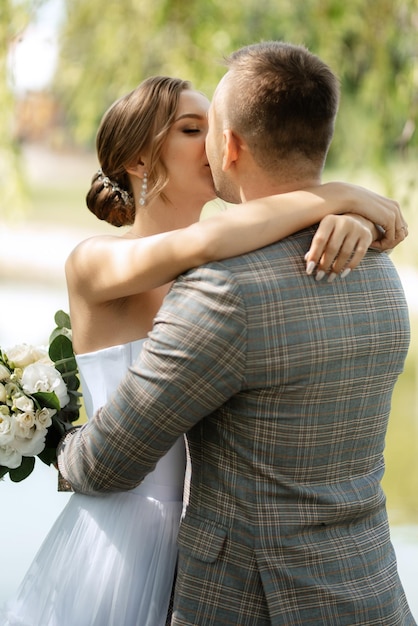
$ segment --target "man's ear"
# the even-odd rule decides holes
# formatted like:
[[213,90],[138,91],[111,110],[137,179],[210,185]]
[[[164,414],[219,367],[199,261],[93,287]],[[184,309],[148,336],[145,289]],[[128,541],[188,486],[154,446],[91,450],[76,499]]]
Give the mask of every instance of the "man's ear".
[[222,167],[223,171],[226,171],[232,167],[238,159],[240,148],[241,143],[239,137],[236,136],[231,129],[225,129],[223,132],[223,150]]

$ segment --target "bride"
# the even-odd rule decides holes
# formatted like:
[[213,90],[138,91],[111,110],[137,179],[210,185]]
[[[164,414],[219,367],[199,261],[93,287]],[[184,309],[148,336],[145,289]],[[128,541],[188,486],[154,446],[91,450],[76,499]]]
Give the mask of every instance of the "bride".
[[[198,223],[202,206],[214,197],[213,183],[205,152],[208,100],[183,80],[154,76],[115,103],[104,115],[97,136],[97,151],[101,168],[94,176],[87,197],[88,208],[98,217],[116,226],[130,226],[121,236],[99,236],[84,241],[70,254],[66,268],[73,336],[86,410],[88,417],[104,404],[141,348],[171,281],[182,271],[208,261],[233,256],[273,242],[324,218],[306,258],[308,274],[315,270],[337,274],[355,267],[378,232],[368,218],[391,230],[400,217],[395,203],[363,189],[337,183],[257,201],[257,212],[243,204]],[[38,626],[161,626],[169,622],[169,605],[177,559],[176,540],[182,508],[186,456],[183,440],[179,440],[141,485],[131,491],[94,496],[74,494],[51,529],[7,609],[6,625]],[[367,219],[329,214],[347,212],[363,214]]]

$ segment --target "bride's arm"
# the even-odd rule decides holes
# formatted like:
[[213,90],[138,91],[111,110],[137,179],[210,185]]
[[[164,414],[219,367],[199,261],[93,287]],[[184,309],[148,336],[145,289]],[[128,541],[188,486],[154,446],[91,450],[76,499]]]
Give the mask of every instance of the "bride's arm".
[[[363,189],[340,183],[330,183],[310,189],[278,195],[233,206],[224,212],[180,230],[138,239],[127,239],[113,236],[95,237],[82,242],[72,253],[66,263],[67,282],[90,301],[105,302],[149,290],[172,280],[183,271],[210,261],[234,256],[272,243],[317,222],[331,213],[355,212],[374,222],[381,224],[388,234],[395,231],[402,218],[397,203],[388,199]],[[354,249],[338,246],[352,229],[352,224],[345,220],[345,226],[333,235],[332,245],[340,251],[342,265],[346,264]],[[320,261],[329,242],[318,242],[310,260]],[[364,239],[373,240],[369,229],[362,226]],[[391,247],[402,241],[401,237],[390,239]]]

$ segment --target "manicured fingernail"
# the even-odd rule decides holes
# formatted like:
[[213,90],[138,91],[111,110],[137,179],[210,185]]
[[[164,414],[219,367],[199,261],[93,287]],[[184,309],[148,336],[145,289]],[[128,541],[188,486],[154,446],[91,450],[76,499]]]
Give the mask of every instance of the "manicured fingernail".
[[337,274],[333,272],[331,272],[327,280],[328,283],[332,283],[337,277]]
[[305,254],[304,259],[306,261],[309,254],[309,251]]
[[307,265],[306,269],[306,273],[309,275],[311,275],[316,265],[314,261],[310,261]]
[[321,270],[319,271],[318,271],[315,277],[316,282],[317,281],[319,281],[325,276],[325,272]]
[[346,268],[346,270],[345,268],[341,274],[341,278],[346,278],[344,277],[348,276],[351,271],[351,268]]

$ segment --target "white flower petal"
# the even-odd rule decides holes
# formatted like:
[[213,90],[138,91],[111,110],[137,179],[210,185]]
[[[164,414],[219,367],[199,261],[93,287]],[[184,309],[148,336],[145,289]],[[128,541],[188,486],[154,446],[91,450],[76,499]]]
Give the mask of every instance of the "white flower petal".
[[0,465],[13,469],[17,468],[21,465],[22,459],[22,454],[18,451],[8,446],[0,446]]
[[39,454],[44,449],[45,445],[45,441],[47,430],[43,428],[35,430],[33,435],[30,439],[24,438],[16,437],[13,443],[13,447],[23,456],[34,456]]

